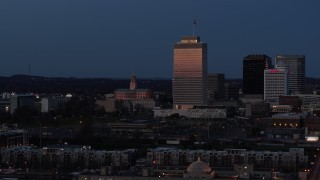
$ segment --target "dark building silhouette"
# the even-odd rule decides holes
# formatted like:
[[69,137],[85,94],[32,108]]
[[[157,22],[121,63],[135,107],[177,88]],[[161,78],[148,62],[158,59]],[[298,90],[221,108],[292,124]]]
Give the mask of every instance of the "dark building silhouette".
[[212,74],[208,74],[208,95],[209,101],[212,101],[216,99],[223,99],[224,97],[224,91],[225,75],[223,74],[218,74],[210,73]]
[[224,98],[227,100],[238,100],[239,98],[239,90],[240,85],[236,83],[225,83],[224,86]]
[[247,55],[243,60],[243,91],[244,95],[263,95],[264,91],[264,70],[272,68],[271,58],[266,55]]
[[10,97],[10,113],[13,114],[16,110],[20,108],[27,107],[33,109],[35,105],[34,100],[35,100],[35,96],[32,94],[15,94]]

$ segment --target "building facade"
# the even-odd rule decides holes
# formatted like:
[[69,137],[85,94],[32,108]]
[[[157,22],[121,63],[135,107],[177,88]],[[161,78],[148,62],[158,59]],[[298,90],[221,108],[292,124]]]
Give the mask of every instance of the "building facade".
[[7,148],[23,146],[29,145],[29,135],[27,131],[21,129],[17,129],[15,130],[1,131],[0,134],[0,150]]
[[51,145],[43,148],[38,148],[31,146],[11,147],[0,151],[1,163],[6,164],[12,167],[20,168],[45,169],[56,169],[60,171],[66,171],[84,169],[95,169],[100,168],[103,166],[111,166],[117,169],[127,169],[134,160],[135,149],[129,149],[118,151],[93,150],[90,146],[74,145]]
[[114,96],[114,94],[110,94],[105,96],[105,99],[100,100],[96,100],[96,105],[97,103],[98,107],[102,108],[106,111],[104,112],[115,112],[116,110],[116,100]]
[[288,93],[288,85],[287,80],[288,74],[286,69],[269,69],[264,71],[264,100],[270,102],[279,102],[279,96],[282,95],[287,95]]
[[266,135],[268,139],[284,140],[285,141],[298,140],[304,138],[303,133],[303,124],[304,120],[308,117],[308,113],[295,113],[297,114],[291,113],[283,113],[281,114],[276,114],[272,116],[272,122],[271,120],[272,125],[266,129]]
[[247,55],[243,60],[243,91],[244,95],[263,95],[264,91],[264,70],[272,68],[271,59],[271,58],[266,55]]
[[195,161],[200,157],[204,161],[208,163],[210,167],[218,168],[227,167],[232,167],[236,164],[253,164],[255,168],[259,169],[264,168],[272,169],[273,168],[281,169],[285,169],[293,171],[303,167],[303,169],[308,161],[308,157],[305,153],[303,148],[289,148],[289,151],[285,152],[277,151],[279,152],[263,151],[251,151],[244,149],[235,149],[213,150],[187,150],[171,148],[156,148],[154,149],[148,149],[147,156],[147,161],[155,166],[186,166],[191,163]]
[[208,94],[209,102],[214,100],[217,99],[223,99],[224,97],[224,91],[225,75],[223,74],[216,74],[210,73],[212,74],[208,74]]
[[224,99],[227,100],[239,100],[239,93],[240,85],[236,83],[225,83],[224,86]]
[[60,97],[52,96],[50,97],[41,98],[41,112],[43,113],[47,113],[53,110],[55,110],[61,105],[65,103],[66,99],[66,98],[59,96]]
[[121,101],[130,109],[134,110],[135,108],[135,106],[140,106],[146,109],[153,109],[155,106],[155,102],[153,98],[153,93],[151,89],[138,89],[137,80],[136,81],[136,76],[133,74],[131,77],[130,88],[128,89],[119,89],[115,90],[114,94],[116,102],[117,101]]
[[128,89],[118,89],[114,92],[116,100],[126,100],[143,99],[149,99],[153,98],[153,92],[149,89],[140,89],[136,88],[138,87],[137,83],[136,76],[135,74],[132,74],[130,84],[130,88]]
[[298,96],[292,96],[289,95],[285,96],[279,96],[279,105],[288,105],[292,106],[293,109],[291,109],[295,112],[300,112],[301,108],[302,102],[299,98]]
[[174,63],[173,86],[173,109],[187,109],[191,108],[196,105],[207,105],[207,44],[200,42],[200,37],[194,36],[185,36],[187,37],[182,37],[181,41],[174,44]]
[[299,94],[304,93],[305,83],[305,56],[303,55],[277,55],[275,59],[275,64],[277,68],[287,68],[288,70],[288,80],[289,92],[292,94]]
[[35,104],[34,105],[34,100],[35,98],[33,94],[15,94],[10,97],[10,113],[12,114],[18,109],[23,107],[27,107],[33,109]]
[[154,112],[154,117],[157,118],[165,118],[172,115],[177,114],[180,116],[183,116],[190,119],[226,119],[227,117],[227,109],[224,107],[197,107],[195,106],[194,108],[186,110],[180,109],[155,109]]

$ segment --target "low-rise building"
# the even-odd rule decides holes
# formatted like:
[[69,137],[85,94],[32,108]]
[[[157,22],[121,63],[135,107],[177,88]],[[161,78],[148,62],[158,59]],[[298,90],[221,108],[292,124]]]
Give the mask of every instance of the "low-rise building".
[[313,139],[313,141],[318,141],[320,136],[320,118],[318,117],[310,117],[312,118],[308,118],[304,121],[305,135],[305,136],[308,141],[308,137],[310,139]]
[[14,147],[25,146],[29,145],[29,135],[26,130],[16,129],[18,130],[9,130],[1,131],[0,134],[0,149],[2,149]]
[[279,96],[279,105],[288,105],[292,106],[294,112],[300,112],[301,110],[302,101],[300,100],[298,96],[282,95],[284,96]]
[[266,131],[267,136],[269,139],[286,140],[296,140],[304,138],[303,127],[304,120],[308,117],[308,113],[287,113],[283,114],[276,114],[272,116],[272,118],[271,127],[268,127]]
[[223,119],[227,118],[227,110],[225,107],[211,106],[195,106],[194,108],[186,110],[170,109],[155,109],[154,112],[154,117],[157,118],[164,118],[172,115],[177,114],[180,116],[181,116],[192,119]]
[[153,149],[148,149],[147,155],[147,159],[150,165],[154,167],[163,166],[183,166],[185,167],[200,157],[203,161],[208,163],[210,167],[213,167],[219,175],[218,168],[232,168],[236,164],[252,164],[256,170],[267,169],[285,169],[293,171],[299,170],[301,168],[305,168],[305,165],[308,161],[308,157],[305,153],[303,148],[291,148],[286,152],[279,151],[275,152],[269,151],[249,151],[245,149],[236,149],[214,150],[187,150],[172,148],[157,148]]
[[1,163],[6,164],[13,166],[17,168],[27,168],[37,169],[41,167],[43,169],[56,169],[68,171],[72,170],[87,169],[98,169],[104,166],[111,166],[116,169],[125,169],[129,167],[131,163],[135,162],[135,149],[130,149],[118,151],[94,150],[89,146],[77,145],[50,145],[50,146],[39,148],[29,146],[13,147],[1,150],[0,155]]
[[259,102],[255,103],[247,103],[246,106],[246,115],[247,117],[251,116],[256,117],[265,117],[270,115],[270,104],[268,103],[262,102]]
[[115,99],[114,94],[109,94],[105,96],[105,99],[98,100],[97,99],[96,104],[99,106],[104,108],[105,112],[115,112],[116,110],[116,97]]
[[293,109],[292,105],[273,105],[271,108],[271,112],[274,113],[289,113],[293,111]]
[[316,103],[320,102],[320,95],[314,94],[297,94],[296,97],[297,95],[302,102],[302,106],[303,105],[318,104]]

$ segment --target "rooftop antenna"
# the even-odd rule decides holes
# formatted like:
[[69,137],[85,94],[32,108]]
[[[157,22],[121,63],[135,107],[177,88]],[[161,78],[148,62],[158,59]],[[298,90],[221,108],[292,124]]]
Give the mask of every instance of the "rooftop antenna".
[[193,19],[193,37],[195,33],[195,29],[196,21],[197,20]]
[[28,87],[27,91],[30,91],[28,93],[32,92],[31,91],[31,86],[32,82],[31,75],[31,65],[29,62],[28,67]]

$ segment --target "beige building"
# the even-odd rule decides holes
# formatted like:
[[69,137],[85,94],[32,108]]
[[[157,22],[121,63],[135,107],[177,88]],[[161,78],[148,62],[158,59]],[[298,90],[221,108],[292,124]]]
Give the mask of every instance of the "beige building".
[[105,99],[101,100],[97,100],[96,103],[99,106],[104,108],[105,112],[112,112],[116,111],[115,104],[116,98],[115,100],[114,94],[107,94],[109,95],[105,95]]

